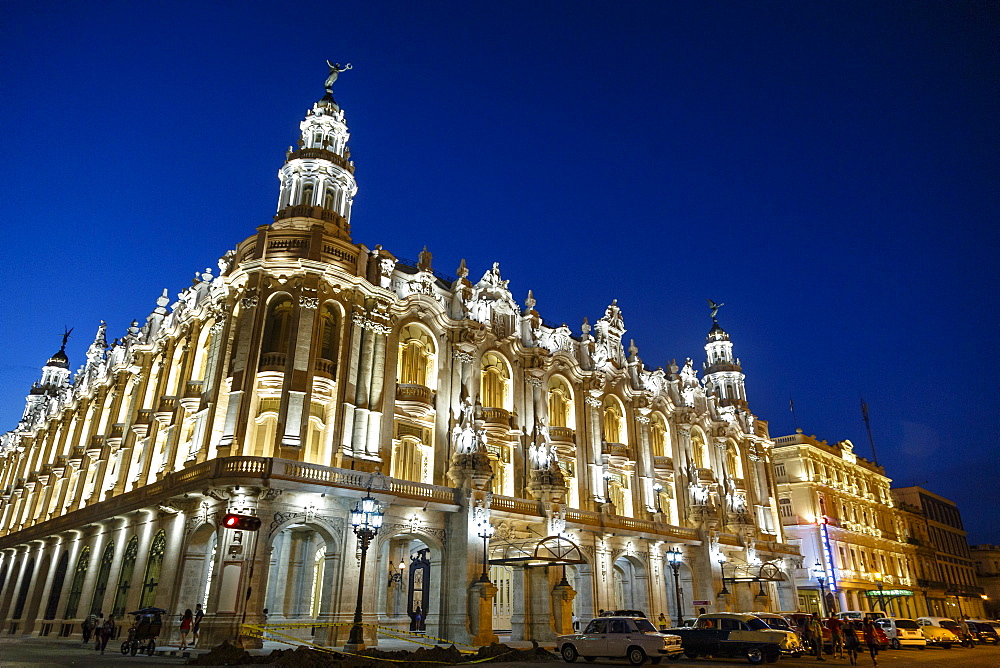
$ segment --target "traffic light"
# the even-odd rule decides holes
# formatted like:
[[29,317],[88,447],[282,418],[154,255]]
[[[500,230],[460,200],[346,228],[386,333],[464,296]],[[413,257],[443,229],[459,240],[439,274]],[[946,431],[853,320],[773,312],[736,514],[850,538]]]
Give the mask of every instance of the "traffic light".
[[223,517],[222,524],[225,528],[236,530],[255,531],[259,530],[262,522],[260,518],[253,516],[229,513]]

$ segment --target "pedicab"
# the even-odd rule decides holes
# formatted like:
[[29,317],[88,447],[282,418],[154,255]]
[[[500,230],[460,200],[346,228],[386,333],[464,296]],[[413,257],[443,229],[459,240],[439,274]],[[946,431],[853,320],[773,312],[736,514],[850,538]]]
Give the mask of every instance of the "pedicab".
[[162,629],[162,616],[167,610],[153,607],[147,607],[127,614],[134,616],[134,622],[128,631],[128,636],[122,643],[120,652],[124,655],[134,656],[138,653],[144,653],[153,657],[156,647],[156,639]]

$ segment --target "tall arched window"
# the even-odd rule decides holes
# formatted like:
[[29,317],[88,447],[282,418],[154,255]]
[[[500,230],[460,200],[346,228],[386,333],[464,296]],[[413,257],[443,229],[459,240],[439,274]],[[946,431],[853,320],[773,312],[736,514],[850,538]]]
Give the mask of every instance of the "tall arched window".
[[494,353],[488,353],[483,356],[482,365],[480,396],[481,403],[484,407],[501,408],[507,408],[508,386],[510,375],[506,362],[498,355]]
[[131,588],[131,582],[138,553],[138,537],[133,537],[129,542],[126,547],[122,563],[112,610],[112,614],[117,618],[122,618],[125,614],[129,589]]
[[76,617],[84,583],[89,566],[91,551],[89,547],[84,547],[81,551],[77,561],[64,615],[64,619],[72,619]]
[[48,620],[55,619],[57,612],[58,603],[60,598],[64,579],[68,569],[68,565],[69,551],[64,549],[59,561],[51,584],[49,597],[43,619]]
[[741,479],[744,477],[737,447],[734,442],[728,442],[726,450],[726,465],[729,475],[734,478]]
[[283,367],[285,363],[285,355],[288,348],[291,329],[293,308],[292,301],[286,294],[275,298],[270,304],[264,330],[262,350],[262,367],[275,366]]
[[605,401],[604,410],[604,440],[609,443],[624,443],[623,415],[623,411],[617,400],[609,396]]
[[24,611],[31,582],[34,574],[35,564],[35,557],[29,559],[23,574],[19,591],[15,604],[12,616],[13,619],[20,619]]
[[110,541],[103,552],[96,581],[90,609],[90,614],[96,614],[102,611],[102,608],[112,565],[114,560],[114,541]]
[[666,447],[666,426],[661,415],[655,413],[651,416],[650,423],[650,443],[653,456],[663,457],[668,455]]
[[422,457],[418,441],[411,437],[403,437],[396,447],[396,452],[392,462],[392,477],[417,482],[423,482],[422,469]]
[[558,377],[552,377],[549,382],[548,395],[549,426],[560,427],[570,427],[571,423],[572,397],[572,393],[566,382],[562,379]]
[[436,385],[435,378],[435,354],[436,350],[433,338],[422,328],[415,325],[408,325],[401,330],[400,337],[400,348],[398,372],[397,376],[401,384],[414,384],[432,388]]
[[317,370],[333,376],[336,372],[336,366],[338,358],[339,329],[339,312],[332,304],[324,304],[319,317],[321,330],[320,335],[319,358],[317,362]]
[[331,188],[326,188],[324,196],[323,204],[323,208],[327,210],[334,210],[335,203],[335,199],[334,190]]
[[302,188],[302,195],[300,201],[301,204],[306,205],[313,205],[313,201],[314,185],[312,182],[306,182]]
[[150,547],[143,580],[143,587],[139,607],[149,607],[154,604],[165,550],[165,533],[162,529],[155,536]]
[[691,436],[691,445],[696,468],[705,468],[704,445],[704,440],[700,432],[692,431]]

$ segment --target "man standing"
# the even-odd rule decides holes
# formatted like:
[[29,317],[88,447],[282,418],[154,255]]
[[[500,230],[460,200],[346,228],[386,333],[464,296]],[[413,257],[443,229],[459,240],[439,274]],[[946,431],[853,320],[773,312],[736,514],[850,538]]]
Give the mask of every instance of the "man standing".
[[204,616],[204,612],[202,608],[202,604],[198,603],[194,614],[194,622],[192,630],[192,641],[191,646],[193,647],[197,645],[200,632],[200,626],[202,619]]
[[812,648],[816,658],[820,661],[826,661],[822,655],[823,651],[823,640],[824,642],[823,628],[817,613],[813,613],[807,624],[807,630],[808,636],[812,644]]
[[837,658],[844,658],[844,640],[841,620],[832,616],[826,620],[826,627],[831,631],[832,651]]

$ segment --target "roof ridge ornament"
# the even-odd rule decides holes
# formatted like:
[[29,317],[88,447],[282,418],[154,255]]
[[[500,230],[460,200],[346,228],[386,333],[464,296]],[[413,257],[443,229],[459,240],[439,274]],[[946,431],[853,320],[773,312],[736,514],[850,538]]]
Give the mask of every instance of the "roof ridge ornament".
[[329,60],[326,60],[329,69],[329,73],[324,85],[327,93],[332,95],[334,83],[337,81],[339,74],[348,70],[352,69],[352,63],[347,63],[342,69],[339,63],[331,64]]

